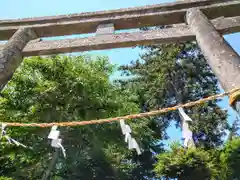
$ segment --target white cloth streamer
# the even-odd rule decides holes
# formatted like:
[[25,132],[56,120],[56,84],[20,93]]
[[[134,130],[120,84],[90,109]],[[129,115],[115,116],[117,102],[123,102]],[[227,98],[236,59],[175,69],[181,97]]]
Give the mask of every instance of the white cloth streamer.
[[178,108],[179,113],[182,118],[182,120],[187,121],[192,121],[192,119],[187,115],[182,107]]
[[63,139],[59,138],[60,134],[60,132],[61,131],[57,130],[57,126],[53,126],[51,129],[51,130],[48,136],[48,140],[49,139],[53,140],[51,142],[51,146],[55,148],[61,148],[62,152],[64,157],[66,158],[66,151],[62,144],[62,140]]
[[182,136],[184,140],[184,147],[193,147],[195,146],[194,143],[192,136],[192,132],[189,128],[189,124],[187,124],[193,120],[185,113],[184,109],[180,107],[181,108],[178,108],[179,113],[182,123],[181,121],[182,125]]
[[139,147],[139,146],[134,138],[132,138],[131,133],[132,131],[129,125],[126,125],[124,120],[120,120],[120,124],[123,136],[124,134],[125,136],[125,142],[128,143],[128,149],[134,149],[136,150],[138,155],[142,154],[141,153],[141,151]]
[[131,138],[130,142],[129,143],[130,145],[129,146],[130,148],[128,149],[135,149],[138,155],[142,154],[141,153],[141,151],[138,144],[134,138]]
[[25,148],[29,148],[27,146],[19,142],[7,135],[6,128],[7,125],[3,123],[2,122],[1,130],[1,134],[0,139],[2,139],[4,137],[7,139],[8,143],[12,144],[12,143],[16,145],[17,146],[21,146]]

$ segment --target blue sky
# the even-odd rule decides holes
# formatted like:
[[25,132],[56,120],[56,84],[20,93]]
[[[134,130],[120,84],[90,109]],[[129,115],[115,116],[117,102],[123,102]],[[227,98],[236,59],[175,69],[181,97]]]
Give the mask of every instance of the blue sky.
[[[56,15],[74,13],[104,10],[123,8],[138,6],[170,2],[174,2],[176,0],[120,0],[89,0],[85,1],[81,0],[42,0],[38,1],[30,0],[6,0],[1,2],[0,19],[19,18]],[[122,49],[118,49],[99,51],[94,51],[89,53],[91,54],[104,55],[109,57],[112,63],[117,64],[126,64],[133,60],[136,60],[141,52],[141,50],[137,48],[126,48]],[[227,40],[238,53],[240,53],[240,33],[235,33],[237,34],[232,34],[225,37]],[[180,130],[175,129],[173,125],[168,131],[171,137],[170,141],[179,140],[181,136]],[[228,108],[228,99],[224,97],[224,102],[221,103],[221,107]],[[232,110],[230,110],[230,114],[229,121],[231,122],[235,116]]]

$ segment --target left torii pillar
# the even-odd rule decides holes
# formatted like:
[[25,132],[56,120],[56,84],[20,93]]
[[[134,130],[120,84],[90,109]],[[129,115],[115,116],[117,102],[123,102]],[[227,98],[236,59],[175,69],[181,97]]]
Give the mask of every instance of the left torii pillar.
[[0,91],[1,91],[11,78],[13,74],[18,67],[21,63],[23,59],[22,51],[29,41],[37,38],[36,34],[32,29],[23,27],[17,30],[14,34],[4,46],[0,51]]

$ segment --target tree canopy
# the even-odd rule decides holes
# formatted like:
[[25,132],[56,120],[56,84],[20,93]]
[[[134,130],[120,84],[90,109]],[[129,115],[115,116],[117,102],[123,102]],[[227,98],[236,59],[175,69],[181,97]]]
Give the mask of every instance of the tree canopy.
[[[238,171],[240,140],[236,132],[238,128],[237,120],[231,128],[227,121],[228,114],[218,106],[219,99],[184,109],[193,120],[190,126],[196,147],[189,149],[182,147],[181,143],[174,143],[169,150],[162,143],[168,138],[167,129],[171,122],[175,122],[177,128],[181,128],[181,121],[178,111],[166,113],[151,117],[132,119],[127,122],[132,129],[132,133],[143,151],[139,157],[135,151],[128,150],[118,122],[72,127],[59,127],[67,155],[66,160],[60,152],[52,148],[50,141],[47,137],[51,128],[7,127],[7,134],[28,147],[26,148],[8,143],[6,138],[1,138],[0,154],[0,175],[2,180],[29,179],[50,179],[61,180],[70,179],[143,180],[148,179],[175,178],[187,180],[192,179],[214,179],[225,180],[240,179],[240,175]],[[110,78],[117,68],[109,62],[107,57],[75,56],[27,57],[14,74],[11,80],[1,93],[0,102],[0,121],[32,123],[75,121],[82,121],[96,119],[107,118],[148,111],[171,106],[200,99],[220,92],[217,80],[194,41],[182,44],[174,44],[147,46],[143,47],[146,51],[139,59],[119,69],[130,78],[123,80],[111,81]],[[227,131],[231,131],[228,140],[224,142]]]
[[[171,44],[163,45],[147,46],[147,53],[143,54],[139,60],[121,68],[127,75],[135,77],[131,80],[133,81],[121,82],[125,86],[136,87],[138,93],[140,94],[142,103],[148,109],[155,109],[172,106],[188,102],[193,101],[219,93],[218,81],[217,80],[197,46],[193,41],[189,43],[181,44]],[[186,111],[191,117],[193,119],[192,128],[197,145],[208,149],[212,147],[218,146],[223,143],[222,138],[225,134],[225,130],[229,128],[227,121],[227,115],[225,111],[221,110],[217,103],[219,100],[211,101],[186,109]],[[162,121],[164,123],[168,123],[171,121],[175,121],[178,127],[180,124],[180,118],[178,112],[174,111],[166,114],[166,115],[157,117],[158,121]]]
[[[132,77],[131,81],[120,81],[123,87],[130,87],[139,94],[141,104],[148,110],[162,108],[197,100],[220,92],[217,79],[211,70],[200,50],[195,42],[189,42],[182,44],[174,44],[147,46],[141,47],[148,51],[143,54],[139,60],[133,62],[129,65],[123,66],[121,68],[127,76]],[[224,161],[220,159],[228,158],[229,154],[223,153],[228,146],[238,140],[229,141],[225,146],[224,139],[227,131],[231,129],[227,121],[227,112],[221,109],[217,103],[221,100],[216,100],[203,103],[185,110],[192,120],[190,127],[193,133],[193,138],[196,145],[197,149],[187,149],[178,144],[173,144],[170,150],[166,149],[164,153],[161,153],[156,156],[158,160],[155,166],[156,175],[160,178],[185,179],[230,179],[228,173],[233,174],[231,171],[235,172],[236,168],[229,168],[224,174],[223,167],[229,167],[229,163],[234,160]],[[155,117],[155,120],[161,123],[166,129],[171,121],[175,122],[177,128],[181,128],[181,122],[178,111],[174,111]],[[235,148],[231,147],[230,154],[233,155],[236,149],[240,147],[235,144]]]
[[[118,116],[139,112],[139,106],[136,95],[127,89],[123,89],[117,85],[110,82],[109,77],[114,71],[115,67],[111,65],[106,57],[97,57],[96,59],[86,56],[69,57],[65,56],[54,56],[52,57],[34,57],[25,59],[23,63],[1,94],[0,105],[0,117],[2,121],[17,122],[44,122],[79,121]],[[146,150],[139,158],[134,151],[129,151],[122,135],[120,127],[118,123],[92,125],[77,127],[62,127],[60,128],[64,146],[67,150],[67,158],[65,159],[60,155],[56,163],[56,169],[51,174],[51,179],[57,178],[64,179],[144,179],[144,175],[138,169],[147,170],[152,168],[153,160],[148,148],[161,134],[156,134],[152,128],[152,124],[150,119],[145,118],[143,119],[134,119],[128,122],[132,128],[134,136],[142,148]],[[9,135],[33,149],[17,147],[2,140],[0,149],[1,155],[0,164],[1,174],[16,179],[40,179],[48,168],[52,155],[52,149],[47,138],[50,129],[36,128],[7,128]],[[142,159],[148,160],[142,166],[141,162]]]

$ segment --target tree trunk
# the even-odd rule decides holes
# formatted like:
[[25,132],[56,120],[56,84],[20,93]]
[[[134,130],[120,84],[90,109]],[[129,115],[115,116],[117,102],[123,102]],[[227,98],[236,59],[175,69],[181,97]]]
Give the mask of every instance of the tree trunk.
[[56,165],[59,154],[59,149],[57,148],[55,148],[55,153],[54,151],[53,156],[50,163],[48,168],[43,175],[42,179],[40,180],[45,180],[49,179],[50,176]]
[[20,28],[9,40],[5,45],[3,49],[0,50],[0,89],[1,91],[11,78],[13,74],[22,61],[23,59],[22,55],[22,51],[23,49],[30,40],[37,38],[37,36],[34,31],[28,28]]

